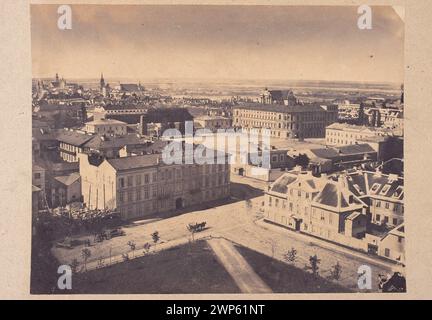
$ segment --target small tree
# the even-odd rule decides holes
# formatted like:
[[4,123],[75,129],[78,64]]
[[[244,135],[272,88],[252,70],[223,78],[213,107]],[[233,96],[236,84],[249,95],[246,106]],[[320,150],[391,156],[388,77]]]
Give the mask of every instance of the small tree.
[[342,266],[341,266],[338,261],[332,268],[330,271],[331,278],[335,280],[339,280],[341,276],[342,272]]
[[148,254],[151,248],[151,244],[147,242],[143,245],[144,252],[143,250],[143,252],[144,254]]
[[297,250],[292,247],[284,256],[285,261],[286,261],[290,263],[294,263],[296,261],[297,255]]
[[155,249],[156,249],[156,245],[157,243],[160,239],[159,233],[160,232],[156,231],[155,232],[151,234],[153,241],[155,245]]
[[319,270],[319,265],[321,261],[320,258],[319,260],[316,254],[314,256],[310,256],[309,261],[310,264],[310,268],[314,276],[318,276]]
[[79,263],[77,259],[75,258],[74,258],[71,263],[70,265],[72,273],[75,274],[78,272]]
[[136,245],[134,241],[130,241],[127,243],[131,250],[132,250],[133,257],[134,259],[134,252],[136,248]]
[[105,264],[103,256],[102,258],[101,256],[98,260],[98,268],[100,268],[104,267]]
[[91,253],[90,249],[86,248],[83,248],[81,254],[84,261],[84,267],[87,272],[87,260],[91,257]]

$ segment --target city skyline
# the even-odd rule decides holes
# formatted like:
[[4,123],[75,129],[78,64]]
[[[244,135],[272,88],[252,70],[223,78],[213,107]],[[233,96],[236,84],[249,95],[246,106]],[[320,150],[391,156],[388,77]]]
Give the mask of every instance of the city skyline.
[[62,31],[57,28],[57,5],[31,5],[33,78],[50,78],[56,73],[70,79],[96,78],[103,71],[105,78],[155,79],[200,79],[208,81],[225,80],[314,81],[333,81],[403,83],[403,52],[404,24],[398,14],[390,7],[373,7],[373,32],[357,29],[357,7],[330,7],[246,6],[94,6],[72,5],[73,29]]

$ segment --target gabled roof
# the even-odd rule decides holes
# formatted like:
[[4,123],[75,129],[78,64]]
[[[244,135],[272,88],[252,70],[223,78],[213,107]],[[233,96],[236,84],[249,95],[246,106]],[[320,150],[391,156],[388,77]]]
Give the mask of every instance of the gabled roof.
[[284,174],[276,180],[271,184],[270,191],[286,194],[288,190],[288,186],[291,185],[295,187],[297,186],[304,190],[308,192],[318,192],[318,178],[313,177],[310,172],[299,172],[293,171]]
[[54,179],[62,184],[66,186],[70,186],[71,185],[78,180],[79,180],[80,176],[80,174],[78,173],[70,173],[72,174],[61,176],[55,177]]
[[324,187],[320,192],[315,198],[313,204],[316,205],[323,205],[332,210],[337,211],[345,211],[359,209],[366,205],[365,203],[358,198],[351,192],[343,179],[339,179],[338,181],[328,180]]
[[286,194],[288,189],[287,186],[293,182],[297,180],[297,177],[294,175],[287,173],[280,177],[272,184],[270,189],[271,191],[281,193]]

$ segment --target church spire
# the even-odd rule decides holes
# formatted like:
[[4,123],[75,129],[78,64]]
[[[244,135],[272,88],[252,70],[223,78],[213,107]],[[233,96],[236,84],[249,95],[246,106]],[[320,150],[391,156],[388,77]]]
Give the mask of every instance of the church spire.
[[103,73],[101,73],[101,75],[100,84],[101,88],[105,87],[105,83],[103,75]]

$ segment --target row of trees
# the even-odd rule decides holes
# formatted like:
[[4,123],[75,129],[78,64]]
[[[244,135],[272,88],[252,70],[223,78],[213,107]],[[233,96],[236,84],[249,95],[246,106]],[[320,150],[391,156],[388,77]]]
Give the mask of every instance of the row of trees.
[[[312,274],[316,277],[320,276],[319,275],[319,270],[321,261],[316,254],[314,255],[309,257],[309,265],[306,266],[307,269],[311,270]],[[336,264],[332,266],[331,270],[330,271],[330,278],[334,280],[338,280],[341,278],[342,270],[342,266],[338,263],[340,262],[336,262]],[[286,262],[293,264],[297,261],[297,250],[293,247],[285,253],[283,257]]]
[[[81,256],[84,270],[87,271],[87,264],[88,260],[92,255],[92,251],[88,248],[83,248],[81,252]],[[79,271],[79,267],[80,263],[77,259],[73,259],[70,265],[71,269],[73,273],[77,273]],[[160,236],[158,231],[154,231],[151,235],[154,245],[155,251],[157,243],[160,241]],[[135,241],[131,240],[127,244],[132,252],[132,257],[135,258],[135,252],[137,248]],[[147,241],[143,246],[143,254],[149,254],[152,244]],[[98,261],[98,266],[100,267],[104,266],[104,259],[102,256]],[[128,253],[122,255],[124,261],[129,260]],[[110,255],[110,261],[111,259],[111,253]]]

